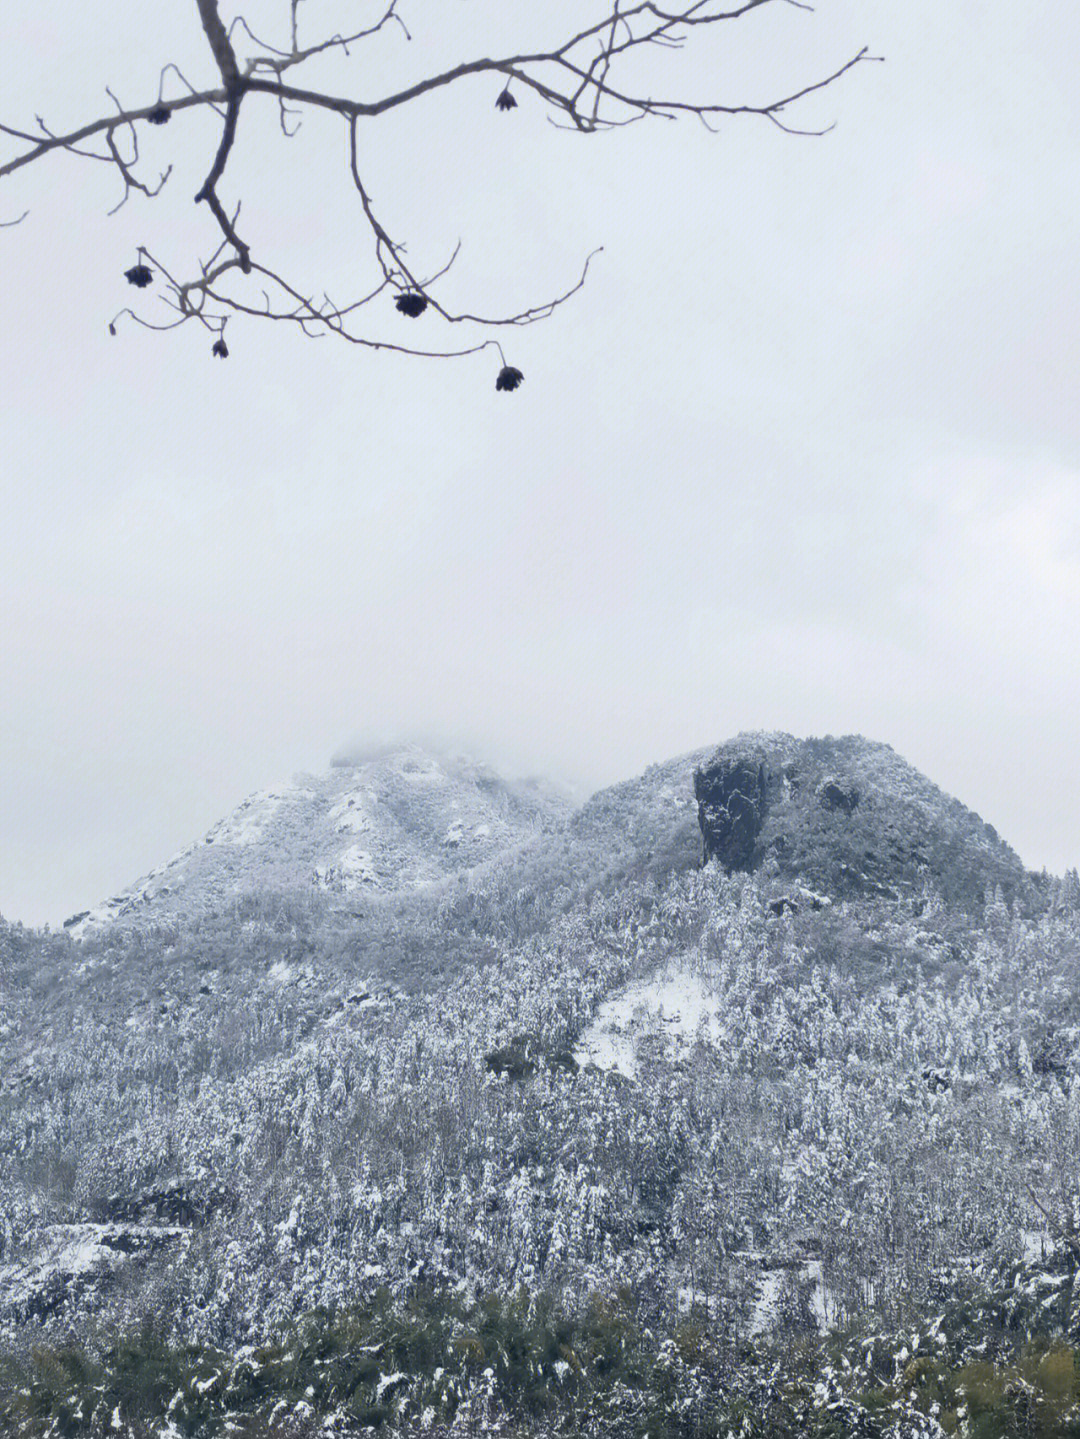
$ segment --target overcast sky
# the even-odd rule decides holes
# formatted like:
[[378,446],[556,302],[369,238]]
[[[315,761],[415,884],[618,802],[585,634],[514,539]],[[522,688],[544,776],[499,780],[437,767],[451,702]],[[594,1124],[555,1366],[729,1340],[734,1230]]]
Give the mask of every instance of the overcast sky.
[[[514,772],[546,773],[588,791],[744,729],[863,734],[891,745],[997,827],[1029,865],[1059,871],[1080,861],[1080,484],[1080,163],[1080,12],[1073,7],[823,0],[815,16],[781,3],[652,61],[642,89],[757,103],[825,74],[866,43],[887,62],[862,66],[789,120],[839,124],[823,139],[788,138],[764,120],[643,124],[589,139],[557,131],[530,97],[502,116],[491,79],[462,83],[362,131],[364,177],[386,224],[420,268],[436,269],[460,236],[463,254],[441,290],[452,306],[512,312],[572,284],[587,251],[604,244],[584,290],[547,322],[501,336],[526,383],[512,396],[494,392],[498,360],[410,361],[237,320],[227,362],[212,360],[204,331],[158,336],[107,320],[137,295],[122,280],[139,243],[185,272],[215,246],[208,214],[190,204],[216,142],[213,123],[188,114],[142,137],[148,170],[177,165],[159,201],[136,197],[110,219],[119,180],[105,166],[56,155],[0,184],[0,219],[31,215],[1,235],[2,471],[0,538],[0,914],[53,925],[165,860],[252,792],[325,764],[350,741],[429,732]],[[43,0],[5,16],[0,121],[65,129],[102,112],[104,84],[134,105],[154,98],[160,65],[173,58],[197,85],[213,82],[192,4],[83,6]],[[223,186],[257,251],[313,289],[358,293],[372,275],[337,121],[314,117],[286,144],[270,102],[248,108]],[[366,97],[460,60],[555,38],[596,7],[583,0],[400,0],[414,40],[387,32],[328,78]],[[385,302],[371,333],[440,340],[437,318],[403,319]],[[370,9],[309,1],[300,11],[310,28]],[[252,28],[280,34],[286,0],[255,0]]]

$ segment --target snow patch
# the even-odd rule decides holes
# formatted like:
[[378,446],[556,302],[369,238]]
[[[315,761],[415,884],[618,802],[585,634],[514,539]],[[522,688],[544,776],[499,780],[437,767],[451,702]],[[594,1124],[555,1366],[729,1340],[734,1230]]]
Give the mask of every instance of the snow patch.
[[772,1331],[776,1325],[783,1285],[784,1275],[781,1270],[770,1270],[763,1273],[759,1292],[749,1319],[747,1332],[750,1337],[757,1337]]
[[634,985],[601,1004],[591,1024],[581,1037],[573,1058],[582,1066],[591,1064],[601,1069],[618,1071],[633,1079],[636,1074],[636,1039],[645,1032],[655,1033],[679,1047],[687,1047],[699,1037],[715,1041],[719,1036],[719,998],[708,990],[702,978],[685,970],[672,968]]
[[363,833],[372,830],[373,823],[369,810],[376,802],[375,796],[368,790],[363,789],[345,793],[329,808],[328,817],[339,832],[348,832]]
[[384,1394],[387,1389],[398,1384],[409,1377],[403,1372],[396,1372],[390,1375],[381,1375],[376,1387],[376,1403],[381,1403]]
[[266,826],[287,796],[279,792],[267,791],[255,795],[247,800],[230,816],[214,827],[208,834],[205,842],[244,846],[252,844],[263,838]]
[[354,845],[345,850],[335,864],[315,866],[314,881],[319,887],[347,892],[355,891],[365,885],[379,885],[379,879],[371,852]]
[[363,884],[374,884],[378,882],[371,853],[353,845],[340,856],[336,868],[346,889],[356,888]]

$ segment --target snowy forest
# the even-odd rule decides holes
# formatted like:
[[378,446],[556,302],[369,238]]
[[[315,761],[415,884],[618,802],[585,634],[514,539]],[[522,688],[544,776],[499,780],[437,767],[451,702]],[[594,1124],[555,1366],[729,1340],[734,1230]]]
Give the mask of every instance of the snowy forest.
[[[307,776],[262,825],[233,823],[187,853],[188,883],[139,887],[56,934],[0,923],[0,1417],[11,1435],[505,1434],[990,1436],[1080,1434],[1080,880],[1029,873],[994,831],[879,744],[765,735],[662,764],[580,807],[443,758],[393,753],[339,765],[325,782]],[[323,826],[341,844],[364,835],[363,864],[298,841]],[[408,844],[430,870],[397,884]]]

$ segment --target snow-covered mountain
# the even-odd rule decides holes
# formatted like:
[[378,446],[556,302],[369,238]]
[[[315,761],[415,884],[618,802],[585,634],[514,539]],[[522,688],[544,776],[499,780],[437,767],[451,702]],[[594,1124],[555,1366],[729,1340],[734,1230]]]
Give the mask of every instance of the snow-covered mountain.
[[693,852],[732,870],[756,870],[838,894],[910,895],[931,879],[948,898],[981,905],[988,885],[1004,884],[1009,895],[1025,880],[1022,863],[990,826],[929,782],[887,746],[855,737],[800,741],[787,734],[755,733],[651,767],[641,777],[599,792],[575,813],[568,793],[540,779],[510,782],[470,759],[407,745],[335,764],[330,771],[253,795],[181,853],[93,908],[70,916],[63,927],[76,939],[116,922],[139,926],[221,909],[242,895],[320,891],[337,900],[383,897],[430,887],[543,844],[568,835],[632,866],[684,865]]
[[431,884],[523,847],[562,822],[572,809],[568,797],[554,786],[538,781],[505,782],[489,768],[459,756],[432,753],[412,744],[335,765],[325,776],[302,776],[292,783],[255,794],[178,855],[97,906],[69,917],[64,927],[78,939],[114,921],[139,924],[221,907],[240,894],[318,890],[338,897],[408,890]]
[[1054,1247],[1061,1174],[1080,1173],[1080,881],[1031,875],[991,828],[879,743],[758,733],[662,763],[574,808],[552,786],[507,783],[484,767],[411,748],[365,757],[252,799],[171,863],[54,936],[0,924],[0,1329],[118,1323],[152,1310],[182,1333],[246,1337],[313,1306],[419,1282],[502,1288],[543,1286],[572,1296],[622,1285],[656,1303],[717,1303],[736,1334],[897,1314],[978,1267]]
[[784,734],[742,735],[722,747],[694,771],[705,859],[715,858],[726,870],[759,870],[768,864],[780,877],[842,897],[876,894],[891,900],[910,899],[930,883],[950,905],[980,909],[989,890],[1001,886],[1009,899],[1023,888],[1026,877],[1021,861],[990,825],[930,782],[886,745],[855,737],[799,740]]

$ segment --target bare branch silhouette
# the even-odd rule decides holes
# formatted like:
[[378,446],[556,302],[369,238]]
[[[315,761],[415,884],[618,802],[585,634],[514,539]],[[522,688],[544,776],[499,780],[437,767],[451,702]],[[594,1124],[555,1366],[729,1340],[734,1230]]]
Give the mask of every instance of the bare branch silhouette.
[[[521,327],[547,317],[583,288],[595,250],[586,258],[577,280],[556,296],[497,317],[447,308],[432,288],[447,273],[458,253],[425,278],[406,260],[406,245],[391,238],[365,185],[358,159],[358,126],[467,79],[490,75],[499,85],[494,107],[503,114],[519,108],[519,99],[532,94],[555,124],[587,135],[648,119],[693,116],[713,132],[722,117],[758,117],[793,135],[821,135],[829,128],[804,128],[787,121],[786,112],[872,57],[865,47],[823,76],[769,101],[729,103],[643,95],[617,81],[625,57],[648,47],[681,50],[700,29],[735,21],[771,4],[809,10],[802,0],[751,0],[729,7],[712,0],[681,0],[667,7],[650,0],[597,0],[598,19],[547,49],[495,58],[475,58],[378,98],[360,99],[294,84],[291,75],[315,57],[333,52],[348,57],[354,48],[389,30],[407,41],[412,38],[398,10],[400,0],[385,0],[367,25],[314,40],[301,40],[298,12],[302,0],[287,0],[288,41],[275,45],[256,35],[243,13],[224,23],[219,0],[195,0],[199,22],[218,75],[210,87],[197,88],[170,62],[160,68],[156,95],[149,103],[127,108],[107,89],[115,109],[68,132],[54,133],[36,116],[37,131],[0,123],[0,134],[14,143],[14,152],[0,164],[2,178],[60,151],[114,166],[123,184],[122,197],[109,213],[116,214],[136,191],[148,200],[159,194],[174,169],[170,164],[153,181],[140,177],[139,125],[165,125],[192,110],[210,110],[222,120],[217,146],[195,198],[214,218],[220,246],[192,279],[180,280],[139,246],[140,263],[126,274],[142,290],[155,280],[165,287],[157,294],[172,316],[160,322],[124,307],[109,325],[127,316],[148,328],[165,330],[193,321],[214,331],[216,355],[225,358],[224,325],[234,315],[291,322],[306,336],[332,334],[358,345],[419,355],[452,357],[477,353],[492,341],[446,348],[397,344],[359,334],[354,327],[358,311],[389,290],[399,312],[414,320],[429,311],[448,324]],[[237,230],[239,205],[220,198],[237,179],[229,168],[242,108],[265,95],[277,106],[282,136],[295,136],[307,109],[340,114],[347,128],[349,175],[371,238],[372,256],[383,279],[367,295],[338,304],[282,277]],[[241,64],[233,43],[240,34],[259,51]],[[166,95],[168,80],[178,81],[184,93]],[[516,387],[507,381],[505,356],[500,388]],[[249,293],[236,289],[237,280],[253,287]],[[21,224],[26,213],[0,226]]]

